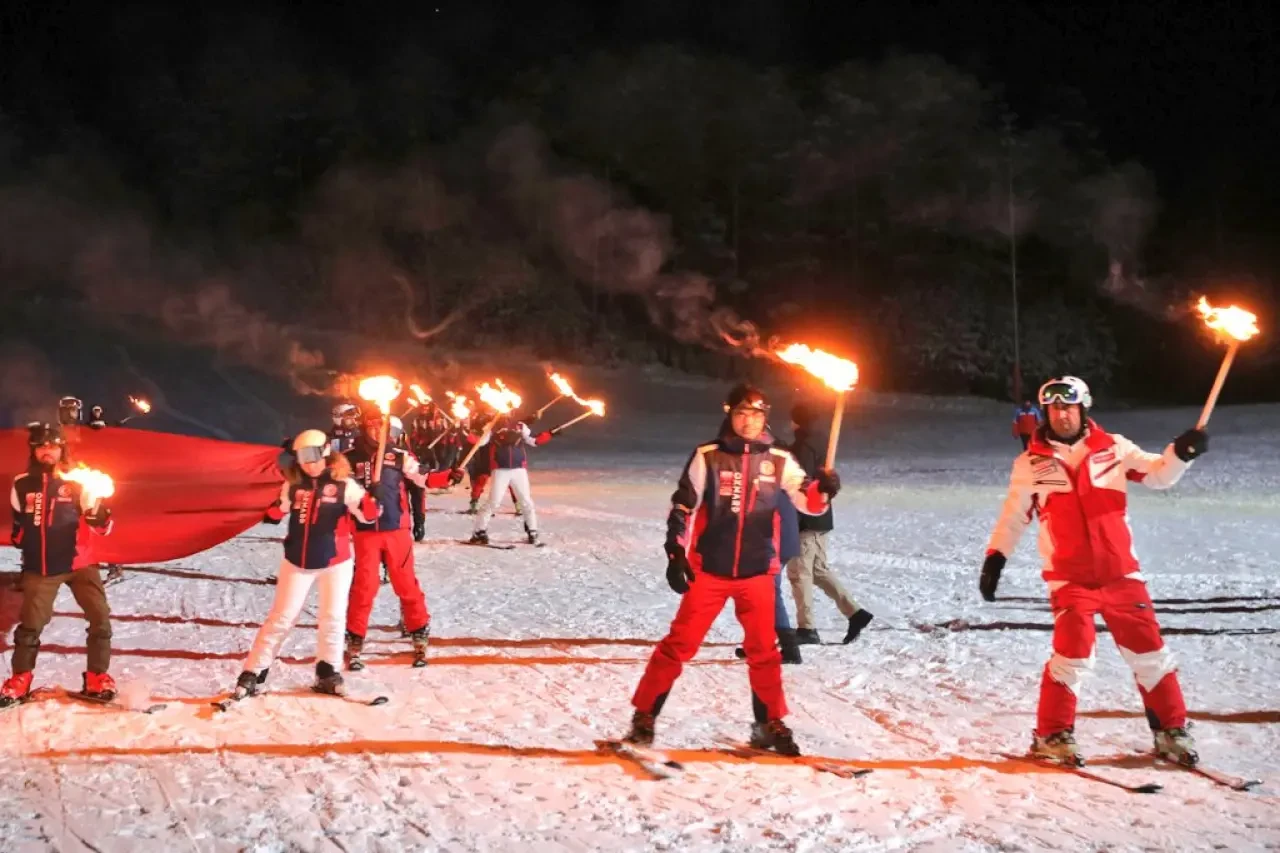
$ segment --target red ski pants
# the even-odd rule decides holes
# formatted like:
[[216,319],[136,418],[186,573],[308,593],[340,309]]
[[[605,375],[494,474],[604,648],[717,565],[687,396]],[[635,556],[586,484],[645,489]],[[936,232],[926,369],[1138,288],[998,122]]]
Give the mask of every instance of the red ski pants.
[[729,599],[733,600],[737,617],[744,630],[743,645],[747,661],[751,690],[766,710],[769,719],[780,719],[788,713],[782,684],[781,655],[777,647],[774,619],[775,586],[773,577],[767,574],[744,579],[734,579],[699,573],[684,595],[668,634],[656,647],[632,699],[633,706],[641,712],[652,712],[658,700],[668,692],[681,673],[684,664],[695,656],[706,634]]
[[358,532],[354,534],[354,570],[347,612],[346,630],[362,638],[366,635],[371,609],[380,585],[380,567],[385,559],[392,588],[400,600],[405,630],[412,632],[425,627],[429,621],[429,614],[424,594],[416,577],[411,534],[409,530]]
[[1176,662],[1163,643],[1153,605],[1144,582],[1134,579],[1122,579],[1097,588],[1069,583],[1053,591],[1050,598],[1054,619],[1053,655],[1043,672],[1036,733],[1045,736],[1073,727],[1081,684],[1094,668],[1096,635],[1095,616],[1100,614],[1134,675],[1152,729],[1183,727],[1186,722],[1186,709],[1176,670]]

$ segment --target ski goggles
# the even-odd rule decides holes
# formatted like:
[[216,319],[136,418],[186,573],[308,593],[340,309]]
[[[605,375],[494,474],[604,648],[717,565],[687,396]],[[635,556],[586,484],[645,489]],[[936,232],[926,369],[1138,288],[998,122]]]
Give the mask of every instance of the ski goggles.
[[330,454],[331,446],[327,444],[320,446],[308,446],[300,448],[295,451],[295,455],[299,462],[305,464],[320,462],[326,460]]
[[1085,392],[1078,384],[1066,382],[1050,382],[1041,388],[1039,394],[1039,401],[1041,405],[1048,405],[1054,403],[1069,405],[1084,404]]

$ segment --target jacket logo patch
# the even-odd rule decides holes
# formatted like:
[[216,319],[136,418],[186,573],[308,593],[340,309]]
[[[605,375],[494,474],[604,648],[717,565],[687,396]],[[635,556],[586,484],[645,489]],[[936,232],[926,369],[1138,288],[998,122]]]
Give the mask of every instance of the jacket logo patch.
[[71,489],[69,485],[65,484],[59,486],[57,498],[68,499],[71,495]]
[[1115,461],[1115,455],[1114,451],[1109,450],[1096,453],[1093,457],[1094,461],[1099,464],[1103,464]]
[[759,470],[762,479],[766,477],[772,477],[775,473],[775,464],[770,460],[766,459],[760,463]]
[[325,497],[334,497],[337,493],[337,486],[331,483],[324,486],[323,493]]
[[719,471],[719,496],[729,496],[733,495],[734,476],[733,472],[729,471]]
[[1039,478],[1056,473],[1058,469],[1057,462],[1050,460],[1045,464],[1039,465],[1033,469],[1033,476]]

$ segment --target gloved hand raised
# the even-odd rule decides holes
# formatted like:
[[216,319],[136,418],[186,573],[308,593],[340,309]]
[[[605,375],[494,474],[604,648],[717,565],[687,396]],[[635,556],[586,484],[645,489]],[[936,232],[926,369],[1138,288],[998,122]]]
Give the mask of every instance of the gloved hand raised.
[[819,471],[816,478],[818,485],[818,490],[830,499],[835,497],[841,489],[841,483],[839,475],[834,468],[824,468]]
[[1184,432],[1175,439],[1173,443],[1175,455],[1184,462],[1191,462],[1208,451],[1208,434],[1201,429],[1193,428]]

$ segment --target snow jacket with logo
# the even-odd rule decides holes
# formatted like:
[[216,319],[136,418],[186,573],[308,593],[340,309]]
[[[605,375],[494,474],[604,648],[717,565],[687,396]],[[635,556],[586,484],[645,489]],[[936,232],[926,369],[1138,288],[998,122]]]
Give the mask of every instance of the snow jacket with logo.
[[1036,433],[1028,447],[1014,462],[1008,494],[988,544],[987,552],[1010,556],[1033,518],[1039,517],[1039,549],[1043,562],[1043,578],[1051,583],[1075,583],[1096,587],[1127,577],[1141,579],[1127,514],[1127,485],[1133,481],[1157,490],[1173,487],[1190,465],[1176,457],[1171,443],[1162,454],[1148,453],[1120,434],[1109,434],[1089,419],[1086,434],[1080,440],[1085,446],[1078,467],[1068,465],[1063,448],[1049,441],[1043,428]]
[[411,515],[405,481],[410,481],[424,489],[440,489],[449,487],[450,470],[429,473],[422,471],[417,458],[406,450],[389,446],[385,448],[379,483],[375,486],[372,481],[377,445],[363,435],[346,455],[352,466],[356,481],[371,493],[381,508],[381,515],[371,522],[356,521],[356,533],[411,529]]
[[33,462],[26,472],[14,478],[10,500],[13,516],[11,541],[22,553],[22,572],[47,576],[64,574],[83,567],[87,547],[87,537],[94,534],[107,535],[114,522],[96,526],[88,525],[86,516],[92,509],[93,502],[80,483],[63,479],[61,469]]
[[356,481],[348,477],[338,477],[328,470],[319,477],[301,476],[298,482],[284,482],[278,503],[268,510],[267,517],[275,522],[288,516],[288,527],[284,543],[284,557],[293,565],[306,570],[322,569],[352,559],[351,541],[352,521],[366,522],[377,518],[377,504]]
[[800,465],[788,451],[774,446],[772,436],[765,432],[758,441],[748,442],[729,432],[696,449],[687,463],[672,498],[672,508],[668,516],[666,548],[669,554],[684,549],[694,570],[723,577],[744,578],[777,572],[780,568],[781,522],[779,507],[783,495],[788,496],[798,512],[809,516],[825,513],[829,503],[814,481],[809,481]]

